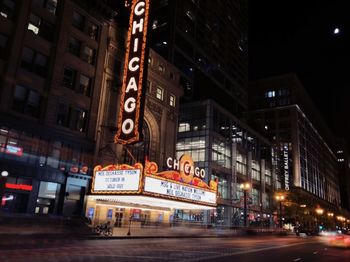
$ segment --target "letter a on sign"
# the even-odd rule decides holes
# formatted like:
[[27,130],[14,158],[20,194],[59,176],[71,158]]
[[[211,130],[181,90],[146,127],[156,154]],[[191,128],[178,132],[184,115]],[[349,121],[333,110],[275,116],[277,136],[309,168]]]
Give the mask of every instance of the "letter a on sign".
[[115,143],[126,144],[130,144],[138,142],[141,139],[143,115],[145,95],[145,86],[147,74],[147,63],[145,63],[148,54],[147,41],[149,6],[149,0],[133,0],[132,2],[129,25],[127,44],[124,67],[124,72],[121,93],[121,100],[119,108],[118,125],[118,130],[115,139]]

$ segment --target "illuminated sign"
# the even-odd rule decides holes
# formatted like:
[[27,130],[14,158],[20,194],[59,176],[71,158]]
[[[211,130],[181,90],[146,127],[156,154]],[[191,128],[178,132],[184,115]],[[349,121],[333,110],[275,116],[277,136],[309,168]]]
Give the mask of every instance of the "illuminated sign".
[[110,170],[96,171],[94,175],[94,180],[92,186],[92,193],[100,193],[98,192],[106,193],[115,193],[122,192],[122,193],[126,191],[130,192],[132,191],[137,192],[139,191],[141,175],[141,169],[127,169],[125,170]]
[[154,177],[146,176],[145,179],[144,189],[144,193],[150,193],[153,195],[155,194],[165,198],[175,199],[180,200],[184,200],[190,202],[195,202],[201,204],[212,205],[216,205],[216,192],[180,183],[172,182],[168,180],[161,179]]
[[115,143],[126,144],[131,144],[140,140],[141,123],[143,116],[144,92],[143,93],[144,78],[146,74],[144,69],[146,53],[146,42],[148,21],[149,5],[149,0],[133,0],[131,10],[128,35],[123,78],[121,100],[118,121],[118,130],[115,139]]
[[283,150],[283,161],[284,179],[284,186],[286,191],[290,190],[289,189],[289,159],[288,146],[286,145],[284,145]]
[[180,158],[180,160],[173,159],[169,157],[167,160],[167,167],[179,171],[183,181],[186,182],[190,182],[195,176],[200,178],[203,179],[205,178],[205,170],[194,166],[194,162],[191,156],[186,154],[183,154]]
[[32,189],[32,185],[21,184],[17,184],[7,183],[5,184],[5,188],[9,189],[22,190],[27,191],[31,191]]
[[0,152],[5,152],[5,153],[14,155],[18,156],[22,156],[23,154],[23,148],[11,145],[6,145],[6,148],[2,147],[0,147]]

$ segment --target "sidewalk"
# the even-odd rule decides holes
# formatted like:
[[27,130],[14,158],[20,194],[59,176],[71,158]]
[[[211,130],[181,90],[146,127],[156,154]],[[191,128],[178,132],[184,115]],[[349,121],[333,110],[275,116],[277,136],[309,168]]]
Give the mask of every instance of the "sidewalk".
[[93,232],[92,228],[85,224],[83,220],[78,218],[72,219],[53,218],[43,217],[6,217],[0,216],[0,239],[12,238],[29,237],[61,238],[78,239],[105,239],[109,238],[113,239],[124,238],[163,238],[216,237],[230,237],[250,235],[275,235],[287,232],[282,232],[270,229],[259,229],[255,228],[243,229],[242,228],[232,229],[225,227],[220,227],[208,228],[196,226],[176,226],[172,227],[168,226],[130,227],[130,234],[128,234],[129,227],[113,228],[113,236],[107,237]]

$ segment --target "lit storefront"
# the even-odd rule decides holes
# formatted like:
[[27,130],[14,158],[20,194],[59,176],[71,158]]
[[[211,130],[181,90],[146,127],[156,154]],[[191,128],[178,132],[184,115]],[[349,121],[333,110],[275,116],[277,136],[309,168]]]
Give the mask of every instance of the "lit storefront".
[[158,165],[154,162],[146,161],[145,168],[139,162],[132,166],[124,164],[120,165],[111,165],[104,167],[99,166],[95,167],[92,183],[91,195],[88,196],[86,214],[93,222],[93,224],[109,221],[116,227],[122,227],[128,224],[131,219],[133,222],[133,226],[143,226],[164,224],[169,225],[178,222],[177,218],[181,215],[190,215],[199,220],[203,210],[208,210],[215,209],[217,197],[217,182],[213,180],[207,184],[202,180],[205,176],[205,171],[194,166],[192,158],[188,155],[183,155],[179,160],[168,158],[167,163],[169,170],[158,172]]

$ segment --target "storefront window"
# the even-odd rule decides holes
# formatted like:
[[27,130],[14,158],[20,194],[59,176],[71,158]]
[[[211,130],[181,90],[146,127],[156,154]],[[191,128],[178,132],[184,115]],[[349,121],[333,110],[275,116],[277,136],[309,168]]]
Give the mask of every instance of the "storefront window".
[[260,203],[260,190],[259,190],[255,188],[253,188],[252,191],[252,204],[255,205],[259,205]]

